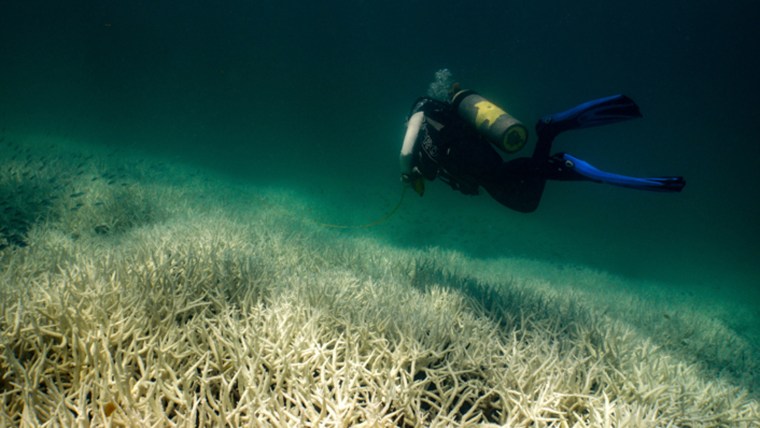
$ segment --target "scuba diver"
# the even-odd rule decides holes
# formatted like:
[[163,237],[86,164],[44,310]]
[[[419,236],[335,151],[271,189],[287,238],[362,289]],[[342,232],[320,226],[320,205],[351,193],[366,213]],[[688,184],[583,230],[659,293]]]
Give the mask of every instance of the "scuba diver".
[[566,131],[609,124],[641,117],[639,107],[627,96],[615,95],[586,102],[563,112],[543,116],[536,125],[537,140],[532,156],[504,161],[495,147],[508,154],[516,153],[526,144],[528,132],[525,126],[503,110],[471,90],[461,90],[458,84],[452,84],[447,102],[429,97],[420,97],[414,103],[409,117],[400,157],[402,183],[410,186],[422,197],[425,181],[439,178],[456,190],[468,195],[477,195],[481,187],[500,203],[516,211],[527,213],[537,210],[547,180],[572,181],[589,181],[649,191],[680,192],[685,185],[685,178],[678,176],[639,178],[605,172],[567,153],[551,154],[552,143],[559,134]]

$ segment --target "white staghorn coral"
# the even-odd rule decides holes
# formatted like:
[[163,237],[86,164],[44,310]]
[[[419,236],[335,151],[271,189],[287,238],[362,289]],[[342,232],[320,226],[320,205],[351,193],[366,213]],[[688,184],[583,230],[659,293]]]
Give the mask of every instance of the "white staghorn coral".
[[[363,236],[345,237],[286,214],[287,197],[248,190],[245,207],[215,208],[206,193],[203,208],[186,189],[136,182],[132,198],[150,203],[156,216],[142,217],[112,236],[86,232],[104,214],[83,208],[29,229],[27,247],[2,249],[0,279],[0,426],[422,426],[712,426],[759,427],[760,404],[748,387],[718,378],[668,345],[642,334],[647,331],[607,312],[611,305],[572,284],[584,278],[611,282],[606,275],[578,271],[561,290],[535,276],[521,260],[477,261],[451,251],[399,249]],[[712,333],[700,333],[707,347],[719,348],[729,333],[686,311],[679,316]],[[628,300],[630,313],[648,311],[646,305]],[[505,264],[510,270],[510,281],[501,280]]]

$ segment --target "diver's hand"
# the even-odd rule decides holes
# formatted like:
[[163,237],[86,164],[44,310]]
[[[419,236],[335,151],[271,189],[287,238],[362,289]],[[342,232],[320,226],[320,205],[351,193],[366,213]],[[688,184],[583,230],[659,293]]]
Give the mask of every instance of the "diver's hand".
[[419,196],[423,196],[425,187],[424,179],[420,173],[416,169],[411,173],[401,173],[401,182],[405,185],[410,186]]

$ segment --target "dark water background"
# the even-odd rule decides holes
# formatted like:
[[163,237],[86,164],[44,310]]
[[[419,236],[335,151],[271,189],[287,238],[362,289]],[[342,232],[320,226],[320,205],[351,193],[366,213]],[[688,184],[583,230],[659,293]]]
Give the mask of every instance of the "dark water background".
[[[397,157],[406,113],[414,98],[424,93],[436,69],[448,66],[464,85],[477,90],[529,124],[541,115],[596,97],[622,92],[637,100],[645,119],[561,136],[555,146],[611,171],[635,175],[685,175],[689,183],[681,195],[660,195],[588,184],[551,183],[538,213],[526,216],[511,212],[487,199],[460,196],[433,184],[424,199],[408,201],[392,224],[367,231],[400,246],[436,245],[487,258],[513,255],[582,263],[632,276],[724,288],[743,299],[760,300],[760,140],[758,5],[750,0],[727,2],[693,0],[618,2],[582,0],[573,2],[433,1],[166,1],[67,1],[3,0],[0,4],[0,125],[10,130],[49,133],[109,145],[143,148],[256,183],[287,183],[319,197],[343,213],[355,205],[369,205],[368,217],[393,205],[398,185]],[[416,234],[398,224],[419,224]]]

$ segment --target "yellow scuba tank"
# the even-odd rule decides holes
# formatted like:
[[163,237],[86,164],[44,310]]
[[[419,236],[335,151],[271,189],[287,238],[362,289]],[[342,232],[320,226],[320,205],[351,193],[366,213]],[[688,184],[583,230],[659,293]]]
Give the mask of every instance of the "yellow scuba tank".
[[451,102],[454,108],[460,116],[471,124],[498,148],[507,153],[513,153],[518,151],[527,143],[528,130],[521,122],[510,115],[502,109],[471,90],[461,90],[452,95]]

